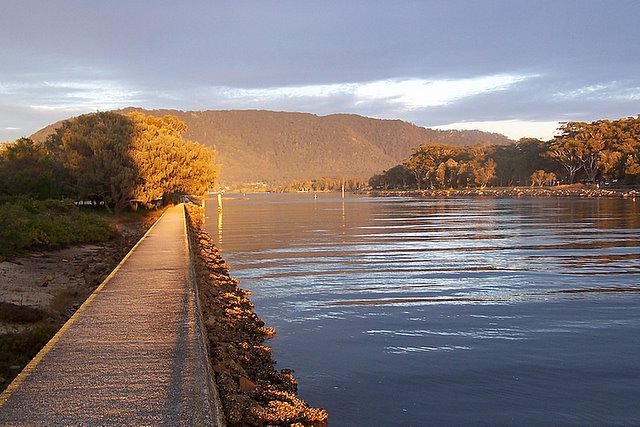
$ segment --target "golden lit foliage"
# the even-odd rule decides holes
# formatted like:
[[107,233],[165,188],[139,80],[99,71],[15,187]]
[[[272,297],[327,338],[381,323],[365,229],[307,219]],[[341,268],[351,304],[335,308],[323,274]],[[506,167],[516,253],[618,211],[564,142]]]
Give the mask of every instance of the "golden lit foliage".
[[158,200],[170,193],[201,195],[214,186],[217,175],[214,151],[194,142],[183,140],[186,125],[175,117],[167,116],[159,118],[136,113],[125,115],[113,112],[100,112],[84,115],[67,121],[46,140],[47,149],[60,163],[69,174],[67,185],[71,196],[79,200],[91,200],[114,208],[117,213],[133,199],[147,203]]
[[428,144],[417,147],[410,158],[404,163],[405,167],[414,174],[419,190],[424,183],[429,189],[440,188],[449,188],[475,186],[484,187],[495,178],[496,165],[495,161],[487,157],[487,149],[479,147],[464,148],[435,144]]
[[578,172],[582,172],[585,179],[589,181],[595,181],[597,177],[618,180],[624,180],[630,183],[638,183],[640,179],[640,117],[629,117],[613,121],[607,120],[600,120],[589,123],[585,122],[568,122],[559,129],[561,133],[549,144],[549,156],[553,158],[563,166],[568,174],[569,182],[573,182]]
[[615,183],[640,184],[640,117],[629,117],[613,121],[603,120],[591,122],[569,122],[560,127],[558,136],[546,143],[537,139],[523,138],[515,144],[495,146],[474,146],[462,148],[436,144],[424,144],[415,148],[412,154],[401,166],[415,176],[415,183],[410,183],[397,167],[371,178],[370,185],[375,188],[405,188],[409,185],[415,185],[418,189],[425,188],[434,189],[441,188],[484,187],[493,182],[503,186],[532,184],[540,186],[549,185],[558,181],[572,183],[579,179],[589,182],[598,182],[610,185]]
[[135,134],[130,152],[131,157],[138,168],[138,181],[133,191],[133,197],[146,203],[159,199],[167,192],[203,195],[209,189],[213,187],[217,176],[217,168],[215,164],[215,152],[197,143],[184,140],[183,135],[186,130],[186,125],[173,116],[156,117],[147,116],[137,111],[128,115],[134,126]]
[[530,176],[531,182],[531,186],[537,186],[541,187],[546,184],[547,185],[551,185],[556,179],[555,173],[551,172],[547,172],[543,170],[537,170]]
[[106,207],[113,206],[118,213],[126,204],[131,194],[136,181],[137,169],[129,155],[132,138],[133,126],[127,118],[119,114],[110,112],[83,115],[71,120],[65,121],[46,142],[48,149],[70,174],[68,185],[72,198],[103,201]]

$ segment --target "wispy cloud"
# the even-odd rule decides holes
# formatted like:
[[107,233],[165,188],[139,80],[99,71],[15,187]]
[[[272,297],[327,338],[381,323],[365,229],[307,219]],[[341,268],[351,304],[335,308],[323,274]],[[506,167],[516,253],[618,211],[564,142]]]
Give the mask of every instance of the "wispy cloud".
[[570,100],[606,100],[635,101],[640,100],[640,87],[634,86],[628,86],[623,82],[613,81],[610,82],[586,86],[567,91],[560,91],[553,94],[554,99],[563,101]]
[[407,110],[411,110],[446,105],[461,99],[485,93],[508,89],[516,84],[534,76],[499,74],[493,75],[462,79],[429,80],[425,79],[395,80],[385,80],[359,85],[356,89],[355,95],[359,98],[369,101],[386,101],[399,105]]
[[57,80],[47,80],[27,83],[19,82],[5,82],[0,85],[0,92],[8,101],[12,98],[19,98],[27,102],[30,108],[37,110],[88,111],[99,109],[105,110],[118,108],[140,102],[143,93],[139,90],[134,90],[128,87],[125,83],[112,80],[81,80],[75,81]]
[[272,103],[279,100],[288,102],[293,99],[314,98],[349,97],[356,106],[375,103],[387,104],[403,111],[407,111],[449,104],[461,99],[485,93],[508,89],[518,83],[536,76],[530,75],[497,74],[472,78],[456,79],[389,79],[359,83],[338,83],[334,84],[276,87],[253,89],[233,88],[216,86],[208,89],[212,97],[231,99],[238,104]]

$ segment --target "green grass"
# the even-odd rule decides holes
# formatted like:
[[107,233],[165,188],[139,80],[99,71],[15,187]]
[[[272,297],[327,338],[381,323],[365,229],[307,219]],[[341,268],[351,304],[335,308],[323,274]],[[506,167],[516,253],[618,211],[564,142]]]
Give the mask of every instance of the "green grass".
[[96,242],[109,239],[114,233],[113,227],[100,215],[94,212],[79,209],[71,200],[47,200],[43,201],[29,200],[15,200],[0,204],[0,260],[29,249],[48,249],[72,244]]

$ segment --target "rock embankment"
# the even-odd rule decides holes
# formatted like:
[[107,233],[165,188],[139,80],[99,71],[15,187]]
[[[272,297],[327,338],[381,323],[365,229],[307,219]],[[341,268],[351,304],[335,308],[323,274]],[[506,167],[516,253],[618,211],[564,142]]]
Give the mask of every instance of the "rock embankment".
[[623,191],[619,190],[611,190],[588,187],[580,185],[574,185],[570,186],[546,187],[523,187],[495,188],[451,189],[417,190],[389,190],[371,191],[367,193],[371,195],[390,196],[409,196],[442,197],[485,197],[508,198],[557,198],[561,197],[588,198],[626,198],[631,199],[640,198],[640,191],[636,190]]
[[187,210],[190,227],[192,249],[197,256],[195,260],[203,318],[207,333],[211,363],[228,424],[232,426],[257,425],[288,425],[327,426],[328,415],[325,410],[311,407],[297,396],[297,381],[289,369],[277,370],[269,348],[264,345],[264,341],[275,334],[275,330],[266,326],[253,310],[253,305],[249,300],[250,292],[239,288],[237,279],[230,278],[230,269],[202,226],[202,209],[195,206],[188,206]]

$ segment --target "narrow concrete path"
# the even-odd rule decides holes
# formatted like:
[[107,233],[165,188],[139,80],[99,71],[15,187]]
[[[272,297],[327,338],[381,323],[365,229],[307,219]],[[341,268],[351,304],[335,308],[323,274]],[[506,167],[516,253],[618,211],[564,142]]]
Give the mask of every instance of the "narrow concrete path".
[[198,318],[197,297],[192,279],[183,204],[168,210],[111,275],[81,307],[73,317],[0,397],[0,425],[165,425],[169,426],[219,425],[221,410],[215,406],[215,388],[211,382]]

